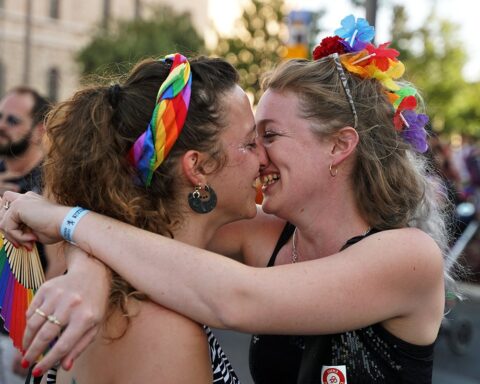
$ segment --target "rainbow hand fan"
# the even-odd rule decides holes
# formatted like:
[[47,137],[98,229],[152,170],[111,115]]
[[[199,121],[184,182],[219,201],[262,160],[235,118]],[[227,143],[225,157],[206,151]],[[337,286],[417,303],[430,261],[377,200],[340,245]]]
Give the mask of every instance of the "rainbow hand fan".
[[45,279],[37,248],[35,245],[32,251],[28,251],[23,248],[15,248],[1,233],[0,240],[0,315],[4,321],[4,326],[13,341],[14,346],[20,350],[22,349],[22,341],[23,335],[26,325],[26,318],[25,313],[36,291],[44,281]]

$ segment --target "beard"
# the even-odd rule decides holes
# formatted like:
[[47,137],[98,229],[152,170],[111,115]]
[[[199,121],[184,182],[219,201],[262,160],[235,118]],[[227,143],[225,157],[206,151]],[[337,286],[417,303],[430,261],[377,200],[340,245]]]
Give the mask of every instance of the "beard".
[[33,131],[33,129],[28,132],[23,137],[18,140],[14,142],[7,136],[0,132],[0,136],[5,138],[9,141],[6,144],[0,145],[0,156],[11,158],[15,158],[23,155],[30,146],[30,141]]

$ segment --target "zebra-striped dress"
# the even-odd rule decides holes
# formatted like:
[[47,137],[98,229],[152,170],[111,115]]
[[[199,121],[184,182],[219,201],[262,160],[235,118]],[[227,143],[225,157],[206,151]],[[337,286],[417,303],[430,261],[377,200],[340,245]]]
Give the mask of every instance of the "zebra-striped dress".
[[[209,346],[209,350],[212,366],[213,384],[240,384],[240,382],[225,354],[214,335],[209,327],[203,326],[206,333]],[[56,384],[57,369],[52,367],[47,373],[47,384]]]

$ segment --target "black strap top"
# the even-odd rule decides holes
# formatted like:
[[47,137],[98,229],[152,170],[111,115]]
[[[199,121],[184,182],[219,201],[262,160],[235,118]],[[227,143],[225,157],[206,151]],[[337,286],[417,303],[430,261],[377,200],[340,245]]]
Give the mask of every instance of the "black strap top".
[[[292,384],[329,383],[327,379],[332,379],[321,368],[335,366],[345,366],[346,378],[349,384],[377,383],[382,384],[431,384],[433,364],[433,345],[421,346],[408,343],[391,334],[378,323],[362,329],[331,335],[304,336],[282,335],[252,335],[249,358],[251,374],[256,384]],[[282,232],[267,266],[274,266],[278,252],[292,236],[295,227],[288,222]],[[354,237],[346,242],[342,250],[370,235],[379,231],[373,230],[366,234]],[[337,384],[341,384],[341,377],[337,377]]]

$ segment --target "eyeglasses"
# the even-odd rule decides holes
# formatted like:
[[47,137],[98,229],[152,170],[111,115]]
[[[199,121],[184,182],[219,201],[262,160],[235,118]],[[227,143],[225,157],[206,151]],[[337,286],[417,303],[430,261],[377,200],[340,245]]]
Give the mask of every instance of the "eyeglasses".
[[[13,115],[9,114],[10,115],[6,115],[5,119],[6,123],[9,127],[13,127],[17,126],[22,123],[22,120],[19,118]],[[0,112],[0,122],[3,118],[3,114],[4,113]]]

